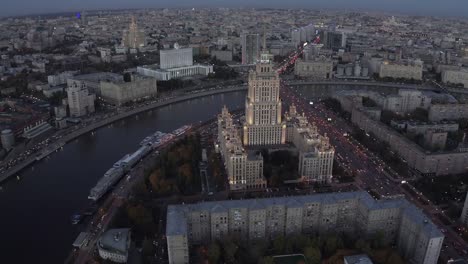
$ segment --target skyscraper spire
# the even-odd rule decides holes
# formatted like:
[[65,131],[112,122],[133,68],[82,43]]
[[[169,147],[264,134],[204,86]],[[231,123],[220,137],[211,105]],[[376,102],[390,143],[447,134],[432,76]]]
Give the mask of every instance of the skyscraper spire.
[[265,24],[263,24],[263,33],[262,46],[262,50],[265,51],[267,50],[266,41],[266,33]]

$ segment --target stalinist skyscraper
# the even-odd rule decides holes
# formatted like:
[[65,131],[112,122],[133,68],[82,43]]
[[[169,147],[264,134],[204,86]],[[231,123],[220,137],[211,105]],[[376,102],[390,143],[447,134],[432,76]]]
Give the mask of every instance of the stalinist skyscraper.
[[145,45],[145,35],[143,31],[139,30],[136,22],[134,17],[132,15],[130,26],[128,30],[123,30],[122,45],[125,47],[133,49],[137,49]]
[[249,73],[249,84],[248,93],[246,99],[246,120],[243,129],[243,142],[245,146],[276,145],[285,143],[285,126],[282,122],[281,117],[281,110],[282,104],[279,97],[280,81],[278,72],[273,69],[272,56],[264,51],[261,56],[260,60],[256,65],[256,70]]

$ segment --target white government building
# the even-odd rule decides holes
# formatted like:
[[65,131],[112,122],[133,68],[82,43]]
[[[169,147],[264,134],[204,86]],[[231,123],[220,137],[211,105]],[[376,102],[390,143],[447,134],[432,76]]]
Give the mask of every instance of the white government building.
[[304,233],[309,235],[336,233],[344,233],[365,238],[369,238],[377,232],[383,232],[386,242],[397,244],[398,250],[407,263],[420,264],[436,264],[442,247],[444,236],[432,221],[419,209],[403,198],[384,200],[375,200],[366,192],[360,192],[316,194],[312,195],[272,198],[202,202],[194,204],[168,206],[166,234],[169,260],[169,264],[182,264],[189,263],[189,246],[195,244],[204,244],[210,241],[221,240],[227,237],[235,237],[245,240],[270,240],[276,237]]
[[213,66],[211,65],[193,64],[193,48],[180,48],[176,42],[174,49],[168,50],[160,50],[160,65],[152,65],[137,67],[137,72],[142,75],[153,77],[159,80],[166,81],[179,78],[197,75],[207,75],[213,72]]

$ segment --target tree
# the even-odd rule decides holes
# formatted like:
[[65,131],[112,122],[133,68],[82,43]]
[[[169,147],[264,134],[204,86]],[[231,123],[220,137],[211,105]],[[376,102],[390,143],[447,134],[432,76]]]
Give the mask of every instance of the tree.
[[384,247],[385,245],[385,235],[383,231],[377,231],[373,236],[371,241],[372,247],[372,248],[376,249],[380,249]]
[[328,236],[325,241],[324,248],[325,255],[330,256],[335,253],[338,247],[338,241],[337,236],[333,235],[334,236]]
[[219,259],[221,255],[221,249],[218,243],[217,242],[213,242],[209,245],[208,250],[208,256],[210,263],[214,264],[218,263]]
[[235,256],[237,252],[239,246],[230,239],[227,241],[225,241],[224,246],[224,251],[226,260],[228,263],[232,263],[235,262]]
[[259,262],[259,264],[274,264],[275,262],[273,257],[271,256],[265,256],[267,257],[263,257]]
[[405,263],[401,257],[402,256],[399,256],[396,252],[392,252],[385,263],[386,264],[401,264]]
[[284,237],[285,236],[279,236],[273,240],[273,248],[274,252],[278,254],[282,254],[285,248],[285,245],[286,241]]
[[153,256],[155,252],[154,247],[152,241],[152,239],[145,237],[142,244],[142,254],[145,256]]
[[268,246],[266,242],[261,240],[262,241],[257,241],[254,243],[250,244],[248,248],[249,250],[250,259],[255,260],[261,260],[261,259],[264,254],[267,247]]
[[319,264],[321,261],[321,254],[319,249],[314,247],[309,246],[304,249],[304,255],[306,258],[308,264]]

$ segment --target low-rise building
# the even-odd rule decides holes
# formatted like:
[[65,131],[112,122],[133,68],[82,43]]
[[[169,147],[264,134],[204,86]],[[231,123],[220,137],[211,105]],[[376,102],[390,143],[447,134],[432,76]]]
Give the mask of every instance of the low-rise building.
[[122,228],[120,229],[110,229],[103,233],[99,239],[98,244],[97,242],[99,256],[104,259],[112,261],[118,263],[127,263],[129,251],[131,240],[131,233],[129,228]]
[[175,79],[197,75],[201,75],[206,76],[213,72],[213,65],[207,65],[195,64],[195,65],[166,69],[160,69],[158,65],[154,65],[138,66],[137,68],[137,72],[142,75],[156,78],[157,80],[166,81],[173,79]]
[[190,245],[202,244],[227,237],[236,237],[242,240],[250,241],[270,239],[280,236],[285,236],[295,234],[313,234],[344,233],[365,238],[370,237],[381,231],[386,241],[397,244],[400,254],[404,256],[408,263],[423,264],[433,264],[437,263],[444,236],[434,223],[419,209],[403,198],[375,200],[366,192],[351,192],[349,193],[335,193],[273,198],[203,202],[192,204],[168,206],[166,235],[168,243],[169,264],[176,264],[189,263],[188,251]]
[[110,103],[117,105],[121,105],[127,102],[140,99],[147,97],[155,97],[157,94],[157,82],[155,78],[139,75],[131,75],[128,81],[121,80],[110,82],[105,81],[101,82],[101,94],[102,98]]

